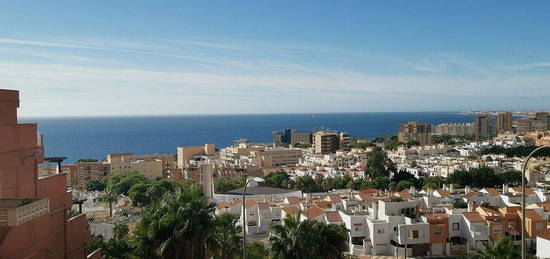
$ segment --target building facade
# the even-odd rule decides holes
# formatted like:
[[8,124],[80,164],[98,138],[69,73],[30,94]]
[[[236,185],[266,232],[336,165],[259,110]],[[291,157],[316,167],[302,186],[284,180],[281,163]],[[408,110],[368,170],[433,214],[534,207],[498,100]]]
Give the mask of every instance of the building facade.
[[480,139],[484,139],[491,138],[495,136],[496,136],[496,129],[495,120],[493,117],[486,114],[480,114],[476,117],[475,122],[475,134],[476,138]]
[[399,141],[405,143],[412,141],[417,141],[421,145],[430,145],[432,142],[431,136],[432,134],[432,129],[431,124],[426,124],[420,123],[416,121],[412,121],[399,125],[398,139]]
[[499,112],[497,116],[497,134],[503,133],[512,132],[513,128],[513,124],[512,113],[510,112]]
[[67,177],[64,172],[44,177],[38,177],[38,165],[44,162],[44,150],[41,139],[37,136],[37,124],[18,124],[17,119],[17,109],[19,105],[19,91],[0,90],[0,237],[0,258],[87,258],[86,247],[90,240],[85,214],[81,214],[72,218],[67,218],[72,205],[72,194],[67,188]]

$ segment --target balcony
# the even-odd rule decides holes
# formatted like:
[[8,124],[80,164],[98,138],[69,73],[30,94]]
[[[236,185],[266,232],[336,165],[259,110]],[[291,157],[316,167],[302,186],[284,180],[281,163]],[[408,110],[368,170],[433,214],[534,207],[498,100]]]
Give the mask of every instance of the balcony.
[[48,213],[49,213],[49,198],[43,198],[39,199],[35,198],[31,198],[29,199],[0,199],[0,226],[18,226],[26,222],[39,217]]

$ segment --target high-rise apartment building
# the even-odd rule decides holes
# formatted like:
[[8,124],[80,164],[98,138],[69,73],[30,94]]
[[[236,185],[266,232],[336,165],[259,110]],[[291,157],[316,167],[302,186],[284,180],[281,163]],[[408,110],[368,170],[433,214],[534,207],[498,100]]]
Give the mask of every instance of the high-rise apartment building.
[[297,131],[294,129],[286,129],[285,128],[284,133],[282,133],[278,131],[273,131],[273,141],[276,146],[283,145],[281,144],[295,145],[299,143],[311,145],[312,143],[312,133],[310,132],[301,132]]
[[535,130],[538,131],[544,131],[548,129],[549,117],[549,113],[547,112],[536,112],[535,115],[535,121],[536,119],[535,126]]
[[[72,192],[67,189],[67,176],[58,168],[55,174],[44,177],[38,177],[38,165],[44,162],[44,150],[41,138],[37,135],[37,124],[18,124],[17,119],[17,109],[19,105],[19,91],[0,90],[0,258],[86,258],[86,247],[90,240],[85,213],[71,218],[68,216],[72,206]],[[100,253],[95,253],[87,258],[99,258]]]
[[463,136],[470,136],[474,135],[475,129],[474,124],[472,123],[444,123],[432,127],[433,131],[433,134],[438,135]]
[[476,117],[475,122],[475,134],[476,138],[481,139],[491,138],[495,136],[496,136],[496,125],[495,120],[493,117],[486,114],[481,114]]
[[411,122],[404,123],[399,126],[398,139],[401,142],[406,143],[412,141],[417,141],[421,145],[430,145],[432,142],[431,136],[432,134],[432,128],[431,124],[424,124],[417,121],[409,121]]
[[497,116],[497,125],[496,123],[497,129],[497,133],[503,133],[510,132],[513,130],[512,125],[513,127],[512,113],[510,112],[499,112]]
[[334,153],[338,150],[350,151],[350,138],[349,134],[343,132],[339,133],[337,131],[329,130],[322,130],[314,133],[313,138],[315,153],[320,154],[329,154]]

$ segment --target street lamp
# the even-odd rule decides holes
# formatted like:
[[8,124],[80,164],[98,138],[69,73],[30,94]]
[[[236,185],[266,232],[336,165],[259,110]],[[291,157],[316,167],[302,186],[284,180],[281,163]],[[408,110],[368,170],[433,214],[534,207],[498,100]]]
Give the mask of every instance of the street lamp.
[[245,200],[246,190],[249,185],[252,187],[253,186],[257,186],[258,183],[261,183],[266,181],[262,178],[258,177],[254,177],[254,178],[247,179],[243,191],[243,197],[242,202],[243,200],[242,206],[243,224],[243,233],[242,254],[242,258],[245,259],[246,257],[246,234],[247,236],[246,227],[247,226],[246,217]]
[[525,227],[526,223],[525,216],[525,211],[526,197],[525,193],[526,189],[525,184],[525,175],[527,167],[529,161],[535,153],[542,149],[546,148],[550,148],[550,146],[540,146],[531,152],[526,159],[523,166],[522,175],[522,206],[521,204],[522,209],[522,213],[521,234],[521,249],[522,259],[526,259],[526,253],[525,232]]

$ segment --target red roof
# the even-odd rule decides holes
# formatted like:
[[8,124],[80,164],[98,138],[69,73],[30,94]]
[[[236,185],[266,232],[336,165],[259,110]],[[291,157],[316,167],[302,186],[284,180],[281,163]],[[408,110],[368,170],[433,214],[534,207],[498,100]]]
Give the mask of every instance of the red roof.
[[330,212],[325,212],[325,215],[327,219],[327,221],[333,223],[342,222],[342,219],[339,213],[340,212],[332,211]]
[[301,211],[303,212],[301,213],[309,219],[313,219],[324,213],[324,211],[318,207],[313,207],[305,211]]
[[282,209],[285,213],[291,215],[296,214],[301,210],[298,207],[294,206],[288,206],[290,207],[286,207]]
[[257,204],[257,201],[255,200],[247,200],[245,204],[245,208],[248,208],[253,206]]
[[484,222],[484,220],[478,212],[464,212],[462,213],[467,220],[471,222]]
[[480,193],[476,192],[471,192],[469,193],[468,193],[462,196],[464,198],[468,199],[477,195],[478,194]]
[[300,202],[300,198],[298,197],[286,197],[286,198],[288,202],[288,204],[295,205],[299,204]]
[[447,190],[441,189],[437,189],[436,192],[438,192],[441,197],[448,198],[453,198],[453,197]]
[[360,192],[358,195],[359,195],[360,200],[365,201],[372,202],[373,200],[372,195],[370,194]]
[[546,228],[548,229],[543,230],[537,234],[537,237],[539,237],[550,241],[550,228]]
[[328,196],[330,200],[330,201],[335,202],[342,202],[340,195],[336,194],[332,194]]

